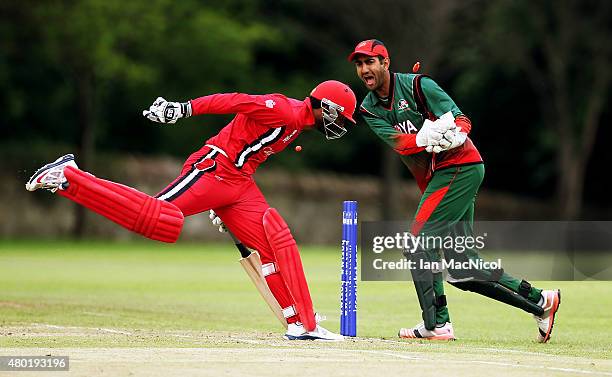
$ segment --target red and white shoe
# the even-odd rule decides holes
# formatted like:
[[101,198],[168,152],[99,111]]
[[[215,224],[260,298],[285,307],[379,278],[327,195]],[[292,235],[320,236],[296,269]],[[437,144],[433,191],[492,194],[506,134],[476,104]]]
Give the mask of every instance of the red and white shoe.
[[47,189],[52,192],[62,189],[62,187],[67,181],[63,173],[65,167],[70,166],[78,168],[74,160],[74,154],[68,154],[58,158],[58,159],[53,162],[45,165],[36,171],[28,181],[25,186],[28,191],[34,191],[38,189]]
[[439,324],[432,330],[427,330],[424,326],[423,322],[422,322],[413,328],[401,328],[398,333],[399,338],[414,339],[441,340],[455,340],[453,327],[451,323],[447,322],[443,324]]
[[537,339],[541,343],[545,343],[550,339],[554,325],[555,317],[560,305],[561,299],[560,290],[543,290],[541,294],[543,298],[542,306],[544,310],[542,316],[534,316],[535,319],[538,326],[539,333]]

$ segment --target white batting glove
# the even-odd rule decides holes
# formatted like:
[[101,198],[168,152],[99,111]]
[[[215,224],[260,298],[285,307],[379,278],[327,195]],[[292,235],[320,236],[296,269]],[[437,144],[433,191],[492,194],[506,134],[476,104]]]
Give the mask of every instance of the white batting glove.
[[221,233],[227,232],[227,227],[226,229],[225,225],[217,214],[212,210],[210,210],[209,215],[209,217],[211,221],[213,226],[218,226]]
[[148,109],[143,111],[143,116],[154,122],[173,124],[180,118],[192,116],[192,110],[190,102],[181,103],[177,102],[169,102],[159,96]]

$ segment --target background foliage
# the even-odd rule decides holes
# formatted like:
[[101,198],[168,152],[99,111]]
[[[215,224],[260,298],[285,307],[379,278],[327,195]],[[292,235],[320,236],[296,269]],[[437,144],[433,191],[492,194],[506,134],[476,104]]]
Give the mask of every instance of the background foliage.
[[[277,92],[303,99],[318,82],[333,78],[349,83],[361,99],[366,93],[346,57],[358,41],[370,38],[382,39],[390,50],[393,70],[407,72],[417,59],[422,63],[422,72],[433,76],[473,121],[473,137],[488,165],[484,187],[545,198],[558,198],[560,218],[580,218],[583,198],[590,206],[609,207],[606,189],[600,177],[611,162],[605,146],[612,135],[603,122],[610,117],[611,39],[611,3],[606,1],[439,1],[428,3],[413,1],[380,1],[375,4],[340,0],[286,1],[279,2],[235,0],[222,2],[153,0],[127,2],[115,0],[33,1],[4,1],[0,6],[0,124],[1,128],[0,153],[10,165],[2,168],[10,174],[21,174],[38,153],[71,150],[79,151],[81,165],[89,165],[101,153],[186,156],[224,125],[227,117],[209,116],[188,119],[175,126],[161,127],[145,120],[140,114],[158,95],[173,100],[184,100],[211,93],[233,91],[256,93]],[[407,176],[394,157],[384,157],[383,147],[360,119],[357,128],[342,140],[326,143],[316,134],[302,135],[303,154],[287,153],[271,159],[271,166],[296,170],[322,170],[382,176],[393,170]]]

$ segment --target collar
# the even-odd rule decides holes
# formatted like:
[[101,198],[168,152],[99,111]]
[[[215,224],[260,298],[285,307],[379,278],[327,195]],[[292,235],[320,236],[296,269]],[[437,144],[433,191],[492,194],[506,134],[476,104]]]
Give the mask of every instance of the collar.
[[396,80],[395,73],[391,71],[389,71],[390,76],[389,97],[390,98],[389,105],[388,107],[385,107],[376,92],[372,92],[373,94],[374,99],[373,103],[376,107],[380,103],[382,107],[388,110],[391,110],[393,106],[394,95],[395,81]]
[[311,101],[309,97],[307,97],[301,102],[301,106],[296,109],[296,115],[299,125],[303,128],[314,128],[315,122]]

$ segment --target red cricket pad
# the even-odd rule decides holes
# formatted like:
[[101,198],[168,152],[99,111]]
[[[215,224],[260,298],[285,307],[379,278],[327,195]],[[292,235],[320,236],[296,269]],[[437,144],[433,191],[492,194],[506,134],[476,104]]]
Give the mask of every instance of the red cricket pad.
[[168,202],[154,198],[132,188],[116,183],[98,178],[88,173],[72,167],[65,167],[64,174],[69,183],[69,187],[65,190],[57,190],[58,194],[78,203],[95,212],[132,231],[154,240],[171,243],[176,242],[179,236],[183,225],[184,217],[179,208]]
[[306,330],[313,331],[316,327],[315,316],[313,310],[313,306],[297,245],[292,235],[288,226],[275,208],[268,208],[264,214],[263,219],[263,224],[267,239],[274,253],[280,273],[292,297],[298,312],[300,319]]

